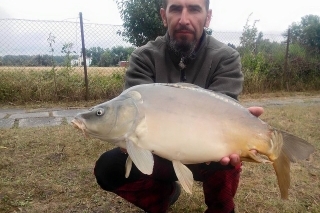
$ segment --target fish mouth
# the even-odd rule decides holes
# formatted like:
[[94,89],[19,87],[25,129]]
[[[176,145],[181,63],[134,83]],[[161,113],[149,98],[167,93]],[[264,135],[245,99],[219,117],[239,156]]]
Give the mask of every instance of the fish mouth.
[[88,133],[84,130],[86,130],[86,126],[85,125],[81,120],[74,118],[71,122],[73,126],[77,129],[81,130],[86,138],[88,138]]
[[73,126],[77,129],[81,130],[85,137],[86,138],[91,138],[89,137],[97,138],[103,140],[104,140],[104,138],[95,132],[87,128],[85,124],[82,120],[78,118],[74,118],[71,122]]

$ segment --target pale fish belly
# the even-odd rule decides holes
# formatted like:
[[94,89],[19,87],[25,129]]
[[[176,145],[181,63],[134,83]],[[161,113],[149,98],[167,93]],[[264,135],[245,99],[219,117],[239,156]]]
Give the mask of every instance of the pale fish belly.
[[206,92],[199,92],[196,90],[178,89],[170,87],[162,87],[161,90],[156,87],[151,87],[147,90],[141,90],[142,101],[136,104],[139,110],[145,117],[144,125],[143,131],[138,130],[135,134],[138,135],[136,142],[140,147],[152,151],[162,157],[172,160],[179,160],[185,163],[194,163],[212,161],[219,161],[221,158],[233,153],[237,153],[241,154],[241,150],[248,150],[256,148],[248,142],[254,138],[255,142],[261,142],[261,138],[268,139],[267,135],[268,127],[248,112],[243,113],[246,109],[224,97],[208,95]]
[[[241,154],[241,149],[247,149],[242,141],[243,135],[239,135],[243,127],[237,127],[237,123],[229,123],[229,124],[217,121],[218,117],[213,114],[204,116],[193,117],[187,116],[181,116],[175,113],[155,112],[154,113],[150,108],[147,113],[144,125],[144,130],[139,130],[140,126],[137,127],[138,138],[135,142],[138,146],[151,151],[155,154],[169,160],[178,160],[185,164],[201,163],[211,161],[219,161],[221,158],[233,153]],[[233,132],[228,130],[231,129],[237,128],[240,130]],[[245,133],[243,130],[241,134]]]

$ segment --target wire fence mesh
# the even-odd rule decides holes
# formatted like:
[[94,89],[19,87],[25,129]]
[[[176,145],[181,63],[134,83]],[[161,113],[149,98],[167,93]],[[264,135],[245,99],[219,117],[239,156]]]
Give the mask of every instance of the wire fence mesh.
[[[49,99],[50,93],[53,99],[65,99],[80,100],[84,98],[84,86],[83,63],[81,39],[80,22],[60,21],[49,21],[9,19],[1,19],[0,24],[0,87],[2,91],[0,94],[0,100],[11,99],[10,101],[15,101],[19,99],[26,101],[36,99],[42,100]],[[121,90],[123,82],[123,76],[127,63],[119,63],[119,62],[128,60],[129,54],[133,49],[130,44],[126,43],[118,33],[122,28],[121,26],[97,24],[91,23],[83,23],[84,28],[85,42],[87,53],[87,58],[88,74],[89,78],[91,99],[98,98],[105,98],[112,94]],[[72,90],[72,97],[68,97],[67,90]],[[24,87],[31,91],[23,90]],[[39,85],[45,85],[40,88]]]
[[[9,19],[0,19],[0,101],[42,101],[59,100],[63,99],[68,100],[83,100],[85,96],[84,72],[80,24],[80,21],[52,21]],[[124,75],[129,57],[134,48],[121,37],[122,26],[90,23],[83,23],[86,60],[89,83],[88,87],[89,93],[89,99],[106,98],[110,98],[122,91],[124,80]],[[286,50],[285,37],[280,34],[265,34],[263,38],[269,42],[277,44],[273,49],[268,50],[270,55],[279,54],[285,56]],[[243,32],[217,32],[213,31],[212,35],[219,40],[235,48],[240,46],[240,38]],[[256,44],[251,51],[256,56],[261,50],[265,51],[263,44]],[[283,69],[283,62],[279,69]]]

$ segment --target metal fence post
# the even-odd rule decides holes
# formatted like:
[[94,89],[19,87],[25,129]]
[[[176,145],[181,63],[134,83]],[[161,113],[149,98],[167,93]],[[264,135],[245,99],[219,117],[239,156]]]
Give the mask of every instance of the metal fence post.
[[87,70],[86,57],[86,53],[84,37],[83,23],[82,12],[79,13],[80,19],[81,36],[82,46],[82,54],[83,58],[84,74],[85,85],[86,89],[85,98],[86,102],[88,99],[88,95],[89,97],[88,92],[89,94],[88,87],[88,79]]

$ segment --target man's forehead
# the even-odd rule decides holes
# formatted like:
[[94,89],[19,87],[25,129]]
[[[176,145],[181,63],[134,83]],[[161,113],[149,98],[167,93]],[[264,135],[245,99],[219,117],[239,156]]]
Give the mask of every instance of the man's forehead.
[[202,7],[205,7],[205,0],[167,0],[167,4],[170,8],[170,5],[198,5]]

